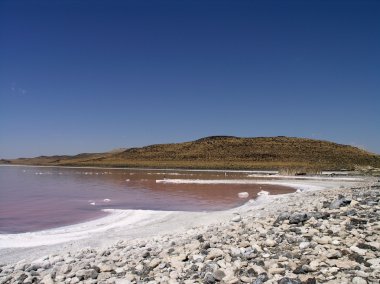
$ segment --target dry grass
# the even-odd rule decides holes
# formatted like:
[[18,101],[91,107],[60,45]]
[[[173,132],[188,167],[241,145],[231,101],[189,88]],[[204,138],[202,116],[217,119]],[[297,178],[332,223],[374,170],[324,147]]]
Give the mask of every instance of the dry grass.
[[31,159],[19,159],[8,161],[13,164],[44,165],[79,166],[131,167],[210,169],[282,169],[308,171],[347,169],[353,169],[357,166],[365,166],[380,167],[380,156],[351,146],[338,144],[326,141],[301,138],[278,137],[241,138],[235,137],[218,136],[203,138],[195,141],[175,144],[161,144],[138,148],[133,148],[118,152],[90,154],[83,154],[72,156],[39,157]]

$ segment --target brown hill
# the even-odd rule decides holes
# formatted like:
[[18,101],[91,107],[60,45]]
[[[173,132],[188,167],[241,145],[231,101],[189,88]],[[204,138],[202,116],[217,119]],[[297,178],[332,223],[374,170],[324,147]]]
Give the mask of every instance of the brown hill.
[[235,169],[290,169],[323,170],[352,169],[357,166],[365,166],[380,167],[380,156],[354,147],[325,141],[301,138],[283,137],[269,137],[243,138],[228,136],[212,136],[189,142],[170,144],[160,144],[137,148],[131,148],[123,151],[92,154],[82,154],[74,156],[64,156],[40,157],[28,159],[3,160],[3,163],[37,165],[78,166],[132,167],[177,168],[196,168]]

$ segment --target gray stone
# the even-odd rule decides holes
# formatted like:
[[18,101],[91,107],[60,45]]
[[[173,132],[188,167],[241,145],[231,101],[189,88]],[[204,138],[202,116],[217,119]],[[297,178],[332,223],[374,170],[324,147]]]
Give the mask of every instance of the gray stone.
[[89,269],[85,270],[86,269],[80,269],[82,270],[78,270],[75,275],[81,280],[84,279],[88,279],[93,278],[91,279],[96,279],[98,275],[98,273],[97,271],[93,269]]
[[278,284],[302,284],[300,280],[297,279],[293,279],[286,277],[283,278],[278,281]]
[[261,284],[265,282],[269,279],[267,273],[263,272],[265,273],[260,273],[253,283],[251,284]]
[[302,223],[306,221],[310,218],[307,213],[294,213],[296,214],[292,214],[289,219],[289,223],[291,224],[295,224]]
[[352,280],[352,284],[367,284],[367,281],[364,279],[360,277],[354,277]]
[[287,212],[282,212],[277,218],[275,222],[273,223],[276,224],[277,224],[289,219],[290,218],[290,214]]
[[329,208],[332,209],[337,209],[343,206],[346,206],[350,204],[351,202],[351,200],[346,199],[344,196],[340,195],[337,199],[330,204]]
[[208,284],[212,284],[216,282],[216,280],[213,274],[214,273],[209,272],[207,274],[206,272],[204,279],[204,283]]
[[72,266],[67,264],[63,264],[59,269],[59,273],[63,274],[67,274],[68,273],[72,270]]
[[219,270],[216,270],[213,274],[214,278],[219,281],[221,281],[226,275],[224,272],[224,271],[217,269]]

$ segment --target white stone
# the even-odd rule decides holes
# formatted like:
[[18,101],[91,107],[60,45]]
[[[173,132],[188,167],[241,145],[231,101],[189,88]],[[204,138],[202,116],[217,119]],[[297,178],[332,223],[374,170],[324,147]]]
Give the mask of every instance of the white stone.
[[360,277],[354,277],[352,280],[352,284],[367,284],[367,281],[364,279]]
[[310,247],[310,242],[302,242],[299,244],[299,248],[302,249],[302,250]]
[[192,257],[195,262],[199,262],[197,261],[202,262],[204,260],[205,256],[197,254],[193,255]]
[[238,197],[241,198],[248,198],[249,197],[249,193],[247,192],[240,192],[239,194],[238,192]]
[[363,256],[365,255],[367,251],[363,249],[361,249],[355,246],[351,246],[350,249],[351,251],[355,252],[360,255]]
[[218,257],[223,256],[223,254],[224,254],[222,250],[217,248],[211,248],[209,251],[207,256],[206,257],[207,260],[211,260]]
[[270,247],[274,247],[277,243],[277,242],[271,239],[267,239],[265,242],[266,245]]
[[241,216],[239,215],[234,216],[231,220],[233,222],[240,222],[241,220]]

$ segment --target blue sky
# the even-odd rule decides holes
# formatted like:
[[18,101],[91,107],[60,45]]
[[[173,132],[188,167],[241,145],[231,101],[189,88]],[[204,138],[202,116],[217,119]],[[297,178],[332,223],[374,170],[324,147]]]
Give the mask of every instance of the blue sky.
[[199,1],[112,1],[1,0],[0,5],[0,157],[7,158],[106,151],[114,148],[193,140],[209,135],[264,136],[284,135],[328,140],[357,146],[380,154],[380,1],[323,1]]

